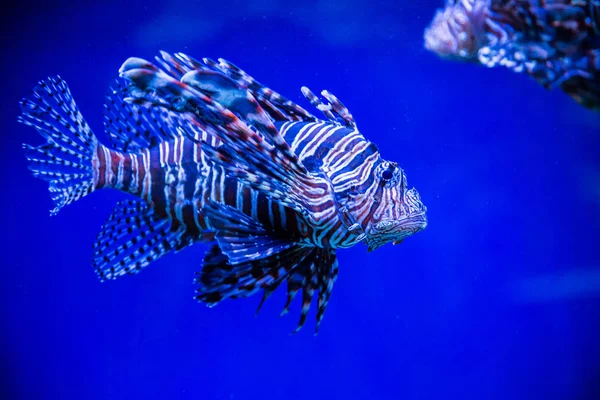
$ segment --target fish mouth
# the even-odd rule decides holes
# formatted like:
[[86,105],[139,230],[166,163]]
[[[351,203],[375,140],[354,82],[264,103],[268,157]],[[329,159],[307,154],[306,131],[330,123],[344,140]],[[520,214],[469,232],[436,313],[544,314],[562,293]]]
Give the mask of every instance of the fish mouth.
[[417,214],[412,216],[408,218],[400,225],[401,229],[405,232],[406,236],[400,239],[394,240],[393,243],[395,245],[402,243],[405,237],[413,235],[420,231],[424,230],[428,224],[427,218],[425,213],[420,213],[422,214]]
[[404,213],[398,218],[384,218],[375,224],[371,226],[366,235],[365,241],[371,251],[387,243],[391,242],[395,245],[402,243],[405,238],[425,229],[428,225],[427,214],[426,216],[427,209],[421,201],[419,193],[413,188],[406,192],[403,203]]
[[382,220],[373,226],[372,230],[372,234],[396,235],[400,234],[404,234],[407,236],[414,234],[426,228],[428,223],[425,211],[419,213],[413,214],[399,220],[387,219]]
[[391,241],[395,245],[402,243],[408,237],[425,229],[428,223],[425,211],[409,215],[404,218],[395,220],[391,219],[383,219],[372,227],[365,240],[369,252],[374,250]]

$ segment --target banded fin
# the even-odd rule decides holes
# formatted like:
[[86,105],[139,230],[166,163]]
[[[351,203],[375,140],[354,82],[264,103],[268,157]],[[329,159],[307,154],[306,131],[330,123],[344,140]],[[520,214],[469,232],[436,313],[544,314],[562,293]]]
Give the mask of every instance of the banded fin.
[[18,117],[18,121],[35,128],[39,134],[45,138],[47,143],[36,147],[24,144],[25,154],[28,161],[28,166],[35,176],[49,182],[49,189],[54,205],[50,215],[55,215],[63,207],[85,196],[94,190],[92,161],[99,143],[78,109],[65,81],[57,76],[41,81],[35,88],[30,95],[21,101],[22,114]]
[[238,210],[232,207],[212,201],[208,201],[203,209],[203,213],[208,220],[212,229],[216,232],[215,237],[222,251],[227,257],[230,264],[234,265],[267,257],[287,249],[294,245],[293,238],[289,237],[280,238],[272,236],[273,232],[268,232],[262,225]]
[[290,160],[280,153],[279,158],[285,159],[275,161],[277,157],[273,155],[277,150],[273,148],[263,148],[252,145],[253,139],[248,138],[258,134],[251,132],[242,132],[230,129],[227,136],[223,135],[221,146],[215,147],[207,145],[203,147],[204,154],[217,164],[223,167],[229,176],[262,193],[271,200],[283,206],[291,208],[302,215],[312,224],[318,223],[313,218],[316,214],[334,203],[333,190],[329,182],[325,177],[308,172],[300,172],[290,167]]
[[[219,59],[219,65],[206,57],[201,63],[182,53],[177,53],[174,58],[165,52],[161,52],[162,59],[155,57],[166,70],[188,71],[180,78],[180,82],[195,88],[226,109],[239,116],[242,121],[254,128],[287,159],[291,161],[293,167],[304,173],[305,171],[298,161],[296,156],[287,143],[279,133],[273,122],[288,120],[317,121],[314,117],[299,106],[260,84],[242,70],[223,59]],[[280,105],[292,113],[285,116],[281,110],[277,110],[275,105],[265,98],[278,101]],[[174,77],[179,75],[170,75]]]
[[[258,82],[244,71],[232,63],[222,58],[218,58],[218,63],[212,60],[205,58],[204,63],[222,72],[235,81],[241,86],[247,89],[258,102],[269,114],[276,121],[295,121],[314,122],[319,120],[317,118],[295,103],[285,98],[271,89],[264,86]],[[337,123],[341,120],[348,128],[355,128],[356,124],[348,109],[344,106],[340,100],[328,91],[325,90],[320,93],[329,101],[329,104],[325,104],[306,87],[302,87],[302,93],[311,103],[314,106],[324,114],[329,121]],[[179,52],[175,57],[181,60],[186,60],[191,58]]]
[[[136,104],[150,107],[155,106],[160,106],[173,111],[182,113],[187,111],[198,122],[208,122],[219,123],[223,122],[223,115],[219,112],[211,114],[215,107],[209,97],[198,90],[184,83],[160,69],[150,62],[139,58],[132,57],[126,60],[119,70],[119,76],[126,79],[131,83],[124,88],[124,94],[130,97],[125,97],[124,100]],[[206,103],[213,107],[205,107]]]
[[183,135],[193,138],[199,141],[207,140],[214,145],[218,145],[218,141],[210,141],[211,137],[194,124],[192,119],[183,114],[170,112],[168,109],[156,107],[144,107],[124,100],[122,94],[126,89],[128,81],[122,78],[118,78],[113,81],[106,94],[104,108],[104,122],[105,130],[109,136],[113,149],[122,152],[138,152],[146,148],[151,148],[164,141],[172,140]]
[[319,292],[315,334],[317,333],[325,312],[338,272],[337,258],[333,250],[296,245],[281,252],[262,259],[234,265],[228,262],[227,256],[222,252],[218,245],[214,245],[205,255],[202,272],[198,273],[195,283],[200,285],[196,293],[196,299],[212,307],[228,298],[240,298],[247,297],[263,289],[263,295],[257,310],[258,312],[266,299],[285,281],[287,282],[287,299],[282,315],[288,312],[291,303],[297,292],[302,291],[302,303],[298,325],[294,333],[298,332],[304,325],[311,305],[315,290]]
[[223,73],[239,85],[247,89],[260,105],[269,115],[274,121],[296,121],[313,122],[318,119],[300,106],[271,89],[263,85],[241,69],[232,63],[220,57],[217,62],[205,57],[202,64],[192,58],[182,53],[177,53],[175,56],[177,59],[187,63],[194,68],[198,68],[203,64],[213,69]]
[[[266,124],[256,132],[233,112],[190,85],[175,79],[146,61],[138,59],[128,59],[121,68],[121,75],[132,81],[130,93],[156,106],[161,106],[165,103],[172,104],[166,107],[173,111],[193,114],[204,129],[217,137],[223,144],[217,148],[209,146],[203,147],[204,152],[216,163],[224,167],[228,174],[248,186],[263,193],[272,200],[293,209],[302,214],[308,219],[334,201],[331,187],[328,180],[308,172],[276,129],[268,129]],[[249,121],[257,126],[255,118]]]
[[160,66],[168,74],[176,79],[180,80],[185,74],[193,69],[189,67],[186,63],[183,63],[178,60],[165,51],[160,51],[160,56],[155,56],[155,60]]
[[204,240],[209,241],[213,240],[212,233],[207,233],[202,237],[185,236],[185,229],[171,230],[171,224],[167,218],[158,218],[153,215],[154,211],[143,201],[129,201],[118,202],[108,219],[97,236],[94,246],[94,253],[93,266],[100,280],[115,279],[126,274],[136,274],[153,261],[171,252],[176,252],[198,241]]
[[[162,51],[155,59],[162,69],[174,78],[185,82],[183,76],[191,72],[194,74],[198,72],[217,72],[231,83],[216,87],[222,90],[230,87],[233,82],[236,87],[244,89],[244,97],[246,90],[258,104],[269,116],[273,121],[316,121],[317,119],[307,111],[298,105],[282,96],[271,89],[264,86],[233,64],[223,59],[218,59],[218,63],[206,57],[201,62],[183,53],[177,53],[172,55]],[[212,93],[217,93],[217,90],[212,90]],[[218,101],[225,105],[220,99]]]
[[301,90],[303,94],[311,103],[314,106],[318,109],[328,118],[330,122],[338,123],[338,118],[342,120],[345,126],[352,129],[356,129],[356,124],[352,115],[339,99],[327,90],[323,90],[321,93],[329,103],[327,104],[323,103],[312,91],[306,87],[302,87]]
[[227,131],[240,124],[239,129],[251,131],[249,125],[259,131],[261,135],[256,135],[253,145],[263,147],[263,138],[276,150],[271,152],[271,156],[289,164],[290,168],[302,173],[306,170],[274,125],[268,114],[260,106],[249,92],[221,73],[208,70],[191,70],[179,80],[147,61],[136,58],[129,58],[119,70],[121,76],[131,81],[132,85],[128,86],[128,92],[132,97],[127,100],[141,104],[166,107],[173,111],[192,114],[199,124],[222,140],[224,127]]

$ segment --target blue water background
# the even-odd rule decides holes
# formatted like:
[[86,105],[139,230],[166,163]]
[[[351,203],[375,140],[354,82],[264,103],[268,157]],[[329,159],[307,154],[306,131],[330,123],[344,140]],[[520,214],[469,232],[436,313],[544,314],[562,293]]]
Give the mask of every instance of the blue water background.
[[[600,116],[583,108],[558,91],[547,91],[525,76],[503,70],[442,61],[422,48],[422,33],[441,1],[244,1],[214,2],[190,0],[74,2],[61,0],[48,3],[19,2],[2,15],[1,199],[0,368],[2,399],[378,399],[599,399],[600,389]],[[314,338],[314,308],[302,333],[290,335],[298,319],[298,302],[286,317],[277,318],[286,298],[283,289],[271,297],[257,318],[253,314],[261,296],[223,303],[211,310],[193,300],[193,280],[206,247],[197,246],[154,263],[137,276],[100,284],[90,266],[92,242],[116,202],[127,196],[110,190],[94,194],[50,217],[51,204],[45,183],[29,175],[20,144],[43,142],[33,129],[17,123],[18,101],[41,79],[58,73],[68,82],[80,109],[99,138],[106,141],[102,123],[103,94],[123,61],[132,55],[150,59],[160,50],[185,52],[194,57],[224,57],[240,66],[263,83],[308,108],[298,89],[305,84],[315,92],[329,89],[349,107],[364,135],[378,145],[384,157],[399,162],[429,209],[429,227],[400,246],[387,246],[368,254],[363,246],[339,252],[340,275],[318,336]]]

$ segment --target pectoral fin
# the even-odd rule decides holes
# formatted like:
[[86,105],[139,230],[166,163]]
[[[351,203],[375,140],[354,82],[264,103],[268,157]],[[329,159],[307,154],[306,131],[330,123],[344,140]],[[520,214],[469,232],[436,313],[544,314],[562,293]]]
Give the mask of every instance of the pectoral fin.
[[338,266],[335,251],[318,248],[296,245],[268,257],[232,265],[225,254],[221,250],[218,245],[214,245],[205,257],[202,272],[198,273],[196,281],[200,286],[197,290],[196,299],[212,307],[227,298],[240,298],[247,297],[263,289],[263,295],[257,310],[258,312],[266,299],[285,281],[287,282],[287,299],[282,315],[288,312],[293,299],[298,292],[302,290],[302,303],[299,322],[294,333],[299,331],[305,323],[315,290],[318,291],[318,308],[316,318],[315,334],[317,333],[332,292],[333,285],[338,276]]

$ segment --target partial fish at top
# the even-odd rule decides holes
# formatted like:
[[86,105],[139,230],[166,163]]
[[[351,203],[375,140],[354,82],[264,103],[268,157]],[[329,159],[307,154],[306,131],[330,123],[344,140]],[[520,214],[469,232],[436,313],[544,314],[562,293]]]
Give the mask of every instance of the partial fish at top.
[[446,0],[445,7],[437,12],[424,34],[424,46],[444,58],[477,62],[488,67],[504,66],[516,72],[524,72],[548,89],[559,88],[585,107],[600,112],[600,0]]
[[391,241],[396,244],[427,226],[426,209],[415,189],[408,189],[406,176],[397,163],[383,160],[375,146],[359,133],[351,114],[334,95],[324,90],[325,103],[305,87],[301,91],[326,118],[320,119],[266,87],[227,61],[195,60],[181,53],[172,56],[163,52],[155,64],[138,58],[129,58],[120,69],[121,76],[108,91],[105,107],[105,128],[111,140],[110,148],[98,142],[78,110],[64,81],[55,77],[41,82],[23,102],[21,121],[35,128],[48,142],[38,147],[24,145],[29,166],[36,176],[48,181],[55,206],[53,212],[100,188],[114,188],[139,198],[118,203],[94,243],[93,265],[101,280],[137,273],[154,260],[198,242],[212,243],[196,280],[198,300],[212,306],[227,298],[245,297],[263,290],[261,304],[284,280],[287,284],[286,313],[296,293],[302,290],[302,307],[298,329],[304,324],[314,293],[318,291],[317,331],[338,273],[336,250],[364,242],[371,251]]

